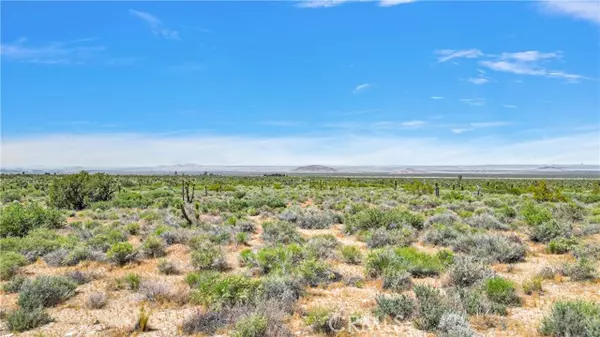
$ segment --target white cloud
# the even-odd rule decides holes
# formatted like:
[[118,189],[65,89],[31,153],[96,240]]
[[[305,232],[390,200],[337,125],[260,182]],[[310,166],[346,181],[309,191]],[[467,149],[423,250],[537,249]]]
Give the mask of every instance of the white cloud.
[[354,131],[368,132],[387,131],[401,130],[414,129],[420,128],[428,124],[424,121],[418,120],[412,120],[408,121],[401,122],[393,121],[386,121],[364,122],[350,121],[331,123],[321,125],[321,127],[327,128],[340,129]]
[[173,30],[166,28],[160,19],[156,17],[149,13],[130,9],[130,14],[140,19],[148,24],[151,30],[154,35],[160,36],[166,39],[179,40],[179,31]]
[[527,62],[533,62],[545,59],[559,58],[562,55],[558,53],[544,53],[537,51],[523,51],[525,52],[505,53],[501,54],[500,58],[505,59],[510,59],[518,61]]
[[552,1],[543,1],[540,3],[543,10],[549,13],[559,14],[573,17],[578,19],[590,21],[596,24],[600,24],[600,2],[596,0],[586,1],[560,0],[554,0]]
[[4,138],[1,144],[2,167],[53,167],[82,166],[92,168],[130,167],[167,165],[178,162],[212,165],[305,165],[309,163],[318,163],[326,165],[397,165],[401,164],[420,165],[531,164],[575,164],[584,163],[597,164],[600,160],[600,148],[598,133],[594,131],[542,139],[516,140],[487,137],[483,138],[471,138],[443,139],[431,137],[368,136],[334,135],[314,137],[300,136],[271,137],[190,135],[178,136],[162,136],[138,134],[89,134],[39,135],[13,139]]
[[511,124],[509,122],[501,121],[495,121],[493,122],[478,122],[470,123],[469,125],[473,128],[482,128],[499,127],[509,125]]
[[354,2],[376,2],[379,6],[384,7],[389,7],[404,4],[411,3],[417,0],[298,0],[295,5],[296,7],[305,8],[328,8],[337,6],[341,5],[345,3]]
[[78,65],[85,64],[100,57],[102,53],[106,48],[92,43],[95,39],[81,39],[63,42],[53,42],[36,46],[26,45],[27,38],[21,38],[13,43],[0,44],[0,54],[7,60],[25,63],[53,65]]
[[373,84],[365,83],[366,84],[361,84],[357,86],[353,89],[353,93],[356,94],[362,93],[363,92],[369,88],[373,86]]
[[350,0],[303,0],[296,3],[297,8],[298,7],[305,8],[325,8],[337,6],[349,1]]
[[426,122],[425,121],[417,120],[411,120],[413,121],[409,121],[401,122],[400,125],[401,127],[410,128],[417,128],[422,126],[426,124]]
[[486,100],[483,98],[463,98],[465,99],[460,99],[461,102],[472,106],[483,106],[486,104]]
[[513,109],[518,107],[514,105],[509,105],[505,104],[504,106],[503,104],[503,107],[508,108],[513,108]]
[[463,133],[477,129],[486,128],[490,128],[506,126],[511,124],[511,123],[503,121],[495,121],[491,122],[473,122],[468,124],[468,126],[457,128],[452,128],[451,131],[452,132],[456,134],[460,134]]
[[477,85],[481,85],[485,84],[489,82],[489,79],[485,77],[481,76],[474,78],[470,78],[466,81],[468,81],[472,83]]
[[518,62],[504,61],[481,61],[480,65],[484,66],[492,70],[502,72],[507,72],[515,74],[524,75],[540,76],[554,78],[564,79],[570,82],[576,82],[582,79],[587,79],[587,77],[581,75],[568,73],[560,71],[554,71],[548,70],[533,62],[524,62],[516,61]]
[[379,2],[379,6],[386,7],[392,6],[409,3],[416,1],[414,0],[380,0]]
[[453,50],[445,49],[443,50],[436,50],[436,54],[438,55],[438,63],[442,63],[453,59],[460,58],[476,58],[480,57],[484,55],[481,51],[477,49],[459,50]]
[[440,100],[445,98],[444,97],[440,96],[431,96],[430,99],[436,100]]

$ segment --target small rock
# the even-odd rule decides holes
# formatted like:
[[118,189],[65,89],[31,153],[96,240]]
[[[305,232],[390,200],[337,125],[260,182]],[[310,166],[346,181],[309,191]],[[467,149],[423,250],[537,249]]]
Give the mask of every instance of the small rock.
[[64,336],[65,337],[71,337],[75,336],[76,332],[74,331],[69,331],[71,332],[67,332]]

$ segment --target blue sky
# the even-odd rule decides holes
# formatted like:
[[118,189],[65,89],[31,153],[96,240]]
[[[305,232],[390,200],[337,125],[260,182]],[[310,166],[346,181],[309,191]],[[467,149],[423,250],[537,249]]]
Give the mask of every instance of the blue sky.
[[538,2],[362,1],[306,1],[265,2],[3,2],[1,47],[2,67],[2,166],[69,166],[110,167],[186,163],[209,164],[273,165],[329,164],[333,165],[502,164],[596,164],[600,162],[600,2]]

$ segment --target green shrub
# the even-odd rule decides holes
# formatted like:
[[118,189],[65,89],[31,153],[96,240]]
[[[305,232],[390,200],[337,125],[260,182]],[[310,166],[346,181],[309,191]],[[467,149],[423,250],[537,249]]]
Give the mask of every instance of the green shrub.
[[345,245],[340,248],[340,250],[341,256],[343,261],[350,264],[359,264],[362,260],[362,254],[360,250],[357,246]]
[[53,321],[49,315],[41,308],[36,308],[28,309],[20,308],[8,313],[5,319],[7,326],[10,331],[17,332],[21,332],[37,328],[38,327],[49,323]]
[[599,336],[600,328],[600,305],[595,303],[578,300],[579,301],[559,301],[554,303],[552,308],[550,314],[544,317],[539,328],[541,334],[546,336],[563,337],[579,336],[584,337],[595,337]]
[[191,297],[192,302],[205,305],[217,309],[227,306],[248,304],[253,302],[260,291],[261,285],[260,280],[256,280],[242,275],[220,275],[217,273],[204,273],[196,276],[194,282],[195,288],[192,292]]
[[276,222],[266,222],[262,224],[263,230],[262,237],[265,242],[272,244],[281,244],[302,243],[304,240],[300,235],[295,226],[291,223],[282,221]]
[[405,268],[410,274],[416,277],[423,277],[439,275],[444,269],[444,265],[437,256],[419,252],[413,247],[404,247],[402,248],[397,248],[393,251],[398,258],[400,268]]
[[205,247],[200,247],[192,252],[191,258],[191,262],[194,267],[199,270],[226,270],[228,267],[228,265],[223,252],[218,246],[212,245],[206,245]]
[[399,295],[391,295],[393,296],[377,295],[376,300],[377,306],[373,313],[380,319],[382,319],[388,316],[395,320],[404,320],[410,318],[414,313],[416,306],[414,299],[404,294]]
[[537,184],[530,186],[529,192],[533,193],[533,198],[538,201],[545,202],[554,202],[563,201],[563,202],[567,200],[565,196],[561,192],[559,189],[549,187],[545,181],[538,181]]
[[235,240],[237,244],[240,244],[247,245],[249,240],[249,234],[246,232],[237,232],[235,236]]
[[150,236],[143,242],[142,247],[143,254],[147,257],[152,258],[157,258],[166,255],[165,249],[165,245],[164,241],[160,238],[155,236]]
[[134,260],[136,255],[134,248],[131,243],[125,242],[119,242],[121,243],[116,243],[111,246],[107,252],[107,257],[113,262],[121,266],[126,264]]
[[553,239],[548,243],[547,250],[549,253],[556,254],[564,254],[570,251],[579,244],[578,240],[573,238],[569,238],[559,237],[560,238]]
[[141,283],[141,277],[139,274],[133,273],[128,273],[123,277],[122,281],[126,284],[127,288],[133,291],[137,291],[138,290]]
[[235,329],[231,335],[233,337],[261,337],[265,336],[267,329],[267,319],[264,315],[254,314],[237,322],[235,326]]
[[27,278],[19,275],[17,275],[8,281],[8,282],[3,285],[2,290],[7,293],[18,293],[20,290],[22,286],[27,280]]
[[140,229],[140,225],[137,223],[130,223],[125,226],[125,230],[131,235],[136,235],[139,233]]
[[26,235],[32,230],[38,228],[56,229],[62,227],[65,223],[62,213],[57,210],[44,208],[34,203],[31,203],[25,206],[19,203],[14,203],[0,208],[0,237],[4,238],[10,236],[22,237]]
[[12,252],[5,252],[0,254],[0,280],[7,280],[11,278],[15,274],[19,267],[23,266],[27,264],[27,260],[20,254]]
[[331,270],[330,266],[326,263],[318,260],[310,259],[301,262],[298,268],[299,273],[303,280],[309,285],[313,287],[339,281],[342,278],[339,274]]
[[424,219],[421,215],[399,208],[388,211],[385,211],[377,209],[368,209],[361,211],[350,217],[345,223],[345,232],[351,234],[355,233],[360,230],[378,229],[382,227],[386,229],[392,229],[404,225],[408,225],[413,227],[416,229],[423,229]]
[[455,258],[454,253],[451,251],[447,249],[442,249],[435,254],[435,257],[441,261],[446,267],[453,265]]
[[31,282],[24,283],[19,294],[18,303],[21,308],[30,310],[43,307],[52,307],[75,295],[75,289],[77,288],[77,284],[65,277],[53,276],[39,276]]
[[520,211],[521,215],[525,221],[530,225],[535,225],[533,226],[539,225],[545,222],[552,220],[552,212],[548,209],[540,205],[538,205],[533,202],[529,201],[522,206]]
[[571,236],[571,232],[572,230],[570,224],[566,223],[559,223],[557,220],[553,219],[552,220],[536,225],[531,229],[530,238],[532,241],[545,243],[557,238],[563,237],[567,237]]
[[501,277],[495,277],[485,280],[484,287],[487,297],[491,300],[498,303],[508,305],[520,305],[521,301],[520,297],[516,294],[516,288],[513,282],[509,280],[505,279]]
[[328,334],[334,333],[344,327],[345,323],[342,317],[328,309],[319,307],[309,310],[305,318],[305,323],[313,328],[317,332]]
[[53,180],[49,190],[49,202],[56,207],[61,208],[80,210],[85,208],[92,203],[99,201],[107,201],[111,199],[116,189],[116,183],[114,178],[104,173],[98,173],[91,175],[84,171],[77,174],[66,175]]

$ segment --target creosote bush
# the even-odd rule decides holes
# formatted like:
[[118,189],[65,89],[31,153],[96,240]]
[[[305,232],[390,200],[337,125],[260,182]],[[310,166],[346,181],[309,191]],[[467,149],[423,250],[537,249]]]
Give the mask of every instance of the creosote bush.
[[521,300],[516,292],[516,287],[513,282],[508,280],[501,277],[493,277],[485,281],[484,287],[487,297],[491,300],[498,303],[506,305],[516,306],[521,304]]
[[35,203],[31,203],[25,206],[19,203],[14,203],[0,208],[0,238],[11,237],[22,237],[27,235],[31,230],[39,228],[56,229],[62,227],[65,223],[62,213],[57,210],[44,208]]
[[130,243],[126,242],[121,242],[113,244],[108,250],[107,253],[107,257],[114,263],[120,266],[124,265],[135,260],[137,254],[134,248]]
[[362,253],[358,247],[349,245],[345,245],[340,248],[340,252],[342,260],[347,263],[352,264],[359,264],[362,260]]
[[207,245],[203,247],[200,247],[192,252],[191,258],[191,262],[194,267],[199,270],[215,270],[222,271],[228,269],[228,265],[223,252],[220,247],[213,245]]

